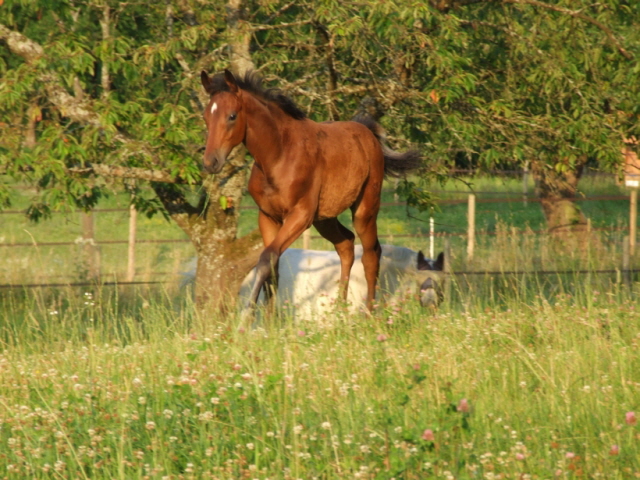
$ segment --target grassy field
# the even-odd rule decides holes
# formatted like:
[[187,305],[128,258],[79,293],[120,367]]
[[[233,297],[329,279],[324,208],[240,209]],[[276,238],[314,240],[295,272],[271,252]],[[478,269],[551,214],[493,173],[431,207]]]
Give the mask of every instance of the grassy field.
[[[508,275],[457,275],[450,283],[448,300],[437,313],[421,311],[411,298],[380,307],[371,318],[337,311],[321,322],[299,322],[290,318],[272,319],[255,328],[240,324],[238,317],[198,313],[187,294],[172,284],[152,288],[103,286],[0,290],[0,478],[117,479],[507,479],[640,478],[640,316],[637,295],[639,284],[625,285],[619,274],[576,273],[577,267],[592,270],[619,265],[620,235],[604,231],[585,251],[559,253],[558,246],[544,236],[520,234],[540,227],[538,204],[486,204],[492,212],[478,212],[480,229],[493,235],[480,236],[476,260],[467,263],[463,238],[452,242],[454,272],[468,268],[515,271]],[[38,247],[25,259],[13,248],[2,273],[22,282],[36,271],[62,274],[76,267],[77,246],[58,255]],[[20,226],[14,216],[3,216],[2,236],[12,242],[32,237],[36,242],[74,240],[79,234],[72,219]],[[165,251],[145,247],[141,272],[179,267],[193,252],[170,244]],[[595,226],[625,226],[627,203],[583,203]],[[381,233],[418,233],[425,225],[386,209],[381,220]],[[98,217],[97,238],[126,239],[126,215],[109,219],[106,212]],[[159,220],[140,220],[140,238],[180,238],[181,232]],[[452,205],[437,213],[436,220],[464,231],[464,207]],[[622,193],[613,183],[589,186],[588,195]],[[103,250],[103,264],[118,272],[123,250],[110,256]],[[426,249],[425,239],[393,238],[393,242]],[[508,194],[521,195],[522,184],[509,180],[500,188]],[[569,272],[545,275],[529,271],[562,267]],[[489,178],[476,191],[499,189]],[[245,212],[242,229],[250,227],[252,211]]]
[[118,296],[116,290],[64,290],[25,298],[15,293],[2,298],[0,373],[0,469],[4,478],[73,478],[358,479],[587,478],[622,479],[640,477],[640,318],[636,301],[625,288],[596,292],[586,287],[575,296],[560,293],[550,300],[529,287],[526,302],[514,295],[496,306],[490,298],[469,297],[464,304],[446,305],[436,316],[420,312],[411,301],[383,309],[372,318],[336,314],[331,326],[275,320],[256,329],[238,327],[237,320],[197,315],[189,304],[176,305],[168,296],[146,291]]

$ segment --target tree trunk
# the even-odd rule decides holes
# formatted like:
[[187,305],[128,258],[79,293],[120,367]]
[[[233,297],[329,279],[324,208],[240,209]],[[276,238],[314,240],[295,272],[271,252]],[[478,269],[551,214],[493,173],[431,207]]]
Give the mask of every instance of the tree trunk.
[[574,165],[561,172],[541,162],[531,162],[531,171],[534,177],[536,185],[536,193],[541,203],[549,232],[562,241],[570,248],[583,247],[587,239],[588,220],[577,205],[575,201],[579,179],[580,179],[586,162],[586,157],[580,157]]
[[204,239],[199,248],[195,281],[195,290],[196,304],[201,308],[210,308],[222,312],[230,311],[233,307],[242,282],[246,275],[256,264],[262,249],[262,241],[260,233],[256,230],[250,234],[241,238],[215,242],[210,238]]

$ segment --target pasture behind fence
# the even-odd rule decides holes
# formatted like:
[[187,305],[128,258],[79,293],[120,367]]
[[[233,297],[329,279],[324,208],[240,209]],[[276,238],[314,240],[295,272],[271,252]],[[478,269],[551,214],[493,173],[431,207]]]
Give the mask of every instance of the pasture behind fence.
[[[31,242],[0,243],[0,249],[17,249],[70,248],[76,250],[75,261],[81,257],[84,264],[82,274],[52,275],[39,275],[35,281],[0,280],[0,288],[27,287],[37,285],[79,284],[83,281],[98,281],[105,284],[134,285],[176,281],[187,258],[175,258],[171,265],[160,270],[141,267],[136,259],[136,252],[155,246],[181,244],[186,252],[190,249],[190,239],[141,239],[137,227],[138,216],[134,206],[126,209],[97,209],[81,216],[81,235],[74,241],[47,242],[32,238]],[[442,243],[444,239],[457,239],[453,248],[454,255],[450,260],[462,268],[455,269],[455,275],[503,275],[523,273],[523,269],[483,269],[476,259],[490,249],[486,241],[478,243],[480,239],[504,237],[506,233],[498,229],[491,231],[476,229],[476,205],[499,203],[528,202],[540,201],[529,197],[479,198],[480,195],[500,195],[505,192],[484,191],[468,194],[463,198],[441,200],[440,205],[467,205],[467,228],[463,231],[438,231],[438,226],[431,217],[428,232],[410,233],[383,233],[379,236],[383,242],[408,244],[427,251],[433,258],[437,253],[436,243]],[[616,248],[609,248],[606,253],[610,258],[607,266],[600,263],[584,268],[574,264],[571,271],[597,273],[617,273],[621,278],[630,280],[635,270],[635,244],[637,207],[633,201],[638,196],[612,195],[596,195],[574,199],[579,202],[598,201],[630,201],[630,227],[588,228],[588,235],[600,234],[609,246],[617,244]],[[95,226],[95,217],[107,212],[128,214],[128,240],[101,240]],[[125,255],[121,250],[126,245],[126,266],[117,272],[103,273],[104,249],[119,246],[118,261],[122,261]],[[305,248],[317,248],[323,238],[307,231],[294,246]],[[523,238],[530,237],[548,237],[547,230],[529,230],[509,231],[509,235]],[[542,275],[566,273],[568,268],[545,269],[541,268],[529,268],[529,272],[535,271]],[[405,206],[400,202],[383,202],[383,208]],[[0,213],[4,215],[18,215],[24,212],[8,210]],[[253,206],[240,206],[244,210],[257,208]],[[626,235],[625,245],[621,239]]]

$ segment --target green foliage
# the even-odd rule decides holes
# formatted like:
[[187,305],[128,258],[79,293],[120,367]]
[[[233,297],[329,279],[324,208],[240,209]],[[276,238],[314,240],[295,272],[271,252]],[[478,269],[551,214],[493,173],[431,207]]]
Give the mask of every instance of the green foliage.
[[[245,1],[241,28],[253,30],[251,55],[269,84],[283,88],[317,121],[336,115],[350,119],[364,94],[376,97],[387,114],[382,120],[394,148],[402,149],[416,143],[428,159],[427,178],[453,164],[484,168],[519,164],[524,161],[543,162],[559,170],[573,167],[572,159],[588,157],[610,172],[619,169],[622,140],[639,134],[640,92],[637,80],[640,54],[639,4],[618,0],[594,3],[583,0],[559,0],[552,2],[419,2],[409,1],[361,2],[324,0],[284,1]],[[218,71],[229,65],[225,52],[231,39],[223,2],[180,1],[142,4],[92,0],[79,9],[71,0],[43,1],[6,2],[0,10],[0,23],[38,42],[46,53],[37,61],[28,63],[0,43],[0,121],[4,127],[0,157],[1,172],[65,193],[48,196],[67,207],[79,203],[74,197],[98,198],[72,183],[60,181],[66,167],[95,162],[164,169],[197,183],[204,127],[201,117],[199,70]],[[42,74],[52,72],[69,93],[82,89],[82,102],[99,116],[101,127],[73,122],[65,112],[50,101]],[[30,118],[36,118],[36,148],[25,147],[23,139]],[[110,6],[110,35],[105,39],[101,29],[105,5]],[[109,71],[109,88],[102,86],[102,73]],[[93,201],[79,200],[88,207]],[[134,143],[122,142],[123,135]]]

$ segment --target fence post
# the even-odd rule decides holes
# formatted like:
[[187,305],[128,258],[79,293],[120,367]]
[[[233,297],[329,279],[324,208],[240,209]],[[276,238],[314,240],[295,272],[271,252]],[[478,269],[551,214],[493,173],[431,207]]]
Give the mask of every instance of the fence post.
[[435,257],[435,226],[434,219],[431,215],[430,220],[430,233],[429,237],[430,241],[430,247],[429,253],[430,251],[430,257],[428,258],[434,259]]
[[630,254],[633,258],[635,255],[636,244],[637,238],[637,208],[638,188],[632,188],[630,194],[630,236],[629,238]]
[[303,249],[307,250],[310,248],[311,230],[310,228],[303,232],[302,241],[303,239]]
[[87,212],[82,212],[81,216],[82,234],[82,242],[87,271],[87,277],[90,279],[98,279],[100,275],[100,258],[98,248],[95,242],[94,215],[92,211]]
[[630,257],[630,238],[626,235],[623,240],[623,249],[622,268],[622,272],[623,282],[626,287],[630,287],[631,283],[631,279],[630,264],[631,266]]
[[132,282],[135,277],[135,247],[136,241],[137,219],[137,212],[135,205],[131,204],[129,211],[130,215],[129,224],[128,249],[128,256],[127,271],[125,280],[128,282]]
[[468,230],[467,259],[472,260],[474,256],[475,242],[475,212],[476,198],[474,194],[470,194],[468,198]]

